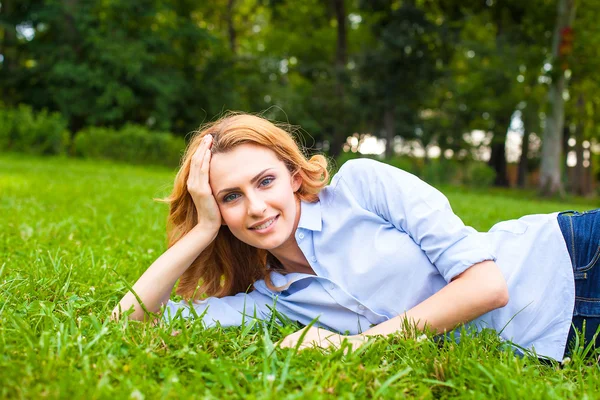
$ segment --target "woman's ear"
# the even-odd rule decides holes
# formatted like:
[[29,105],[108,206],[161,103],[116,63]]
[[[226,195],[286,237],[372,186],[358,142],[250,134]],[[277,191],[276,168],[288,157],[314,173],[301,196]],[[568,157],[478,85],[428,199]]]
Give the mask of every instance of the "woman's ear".
[[292,176],[292,188],[294,193],[298,191],[300,189],[302,182],[302,178],[299,172],[297,170]]

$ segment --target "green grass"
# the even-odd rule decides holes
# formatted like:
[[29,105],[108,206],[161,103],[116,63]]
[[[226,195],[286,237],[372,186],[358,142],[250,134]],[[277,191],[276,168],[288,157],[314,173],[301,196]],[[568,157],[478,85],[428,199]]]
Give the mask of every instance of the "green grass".
[[[175,171],[57,158],[40,159],[6,154],[0,156],[0,361],[0,398],[198,398],[401,398],[406,396],[424,398],[596,398],[600,392],[600,372],[594,352],[578,352],[566,366],[541,364],[536,358],[517,358],[488,333],[463,338],[460,344],[391,336],[371,343],[354,352],[309,350],[297,354],[292,350],[274,349],[273,343],[294,330],[294,326],[252,325],[242,328],[217,328],[204,330],[198,321],[178,321],[170,325],[153,326],[129,321],[111,322],[107,316],[126,290],[165,248],[166,206],[152,200],[167,195]],[[501,191],[469,191],[465,189],[443,188],[458,215],[477,229],[488,229],[496,222],[530,213],[593,208],[595,204],[577,198],[564,203],[543,201],[526,192],[523,198]]]

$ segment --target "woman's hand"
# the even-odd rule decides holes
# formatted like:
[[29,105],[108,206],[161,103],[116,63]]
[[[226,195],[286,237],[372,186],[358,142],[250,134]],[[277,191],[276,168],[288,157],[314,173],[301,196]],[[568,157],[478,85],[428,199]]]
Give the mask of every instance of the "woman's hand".
[[280,345],[281,348],[295,348],[304,332],[307,331],[298,348],[300,350],[317,347],[324,348],[332,347],[339,348],[346,339],[354,351],[355,350],[367,341],[367,338],[361,335],[346,336],[334,333],[328,330],[312,326],[309,328],[304,328],[296,332],[285,337],[282,341]]
[[198,224],[207,230],[214,231],[216,235],[222,223],[221,215],[216,201],[213,195],[209,182],[209,174],[211,157],[212,135],[208,134],[203,139],[197,150],[192,157],[187,183],[187,188],[196,207],[198,218]]

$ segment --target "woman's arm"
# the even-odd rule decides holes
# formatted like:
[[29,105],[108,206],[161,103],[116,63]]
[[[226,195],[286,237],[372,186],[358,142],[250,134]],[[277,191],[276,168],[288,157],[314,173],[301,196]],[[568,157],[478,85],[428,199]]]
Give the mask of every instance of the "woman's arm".
[[353,348],[359,347],[371,336],[382,335],[386,336],[393,333],[401,331],[405,326],[405,319],[409,325],[421,330],[426,327],[437,333],[450,331],[460,324],[468,322],[488,312],[506,305],[509,299],[507,284],[500,270],[493,261],[484,261],[472,266],[456,277],[446,286],[430,297],[408,311],[357,335],[345,336],[331,332],[321,328],[311,327],[305,332],[306,328],[289,335],[282,340],[281,347],[287,347],[294,348],[302,337],[299,349],[310,348],[316,346],[324,348],[332,346],[339,347],[345,338]]
[[456,277],[447,285],[430,297],[406,312],[366,331],[362,335],[368,336],[375,335],[386,335],[401,330],[404,325],[404,320],[407,319],[410,325],[414,325],[421,330],[427,327],[433,331],[439,333],[452,330],[460,324],[468,322],[488,312],[506,305],[509,299],[507,284],[501,272],[494,261],[485,261],[474,265]]
[[[168,300],[175,283],[199,255],[212,241],[215,235],[214,230],[203,229],[199,224],[157,259],[135,283],[133,289],[149,312],[157,312]],[[129,317],[141,321],[144,317],[144,311],[133,293],[128,291],[113,311],[112,317],[117,320],[121,313],[134,307],[134,311]]]
[[[175,283],[201,253],[216,237],[220,228],[222,219],[216,201],[213,197],[209,183],[209,172],[211,156],[210,147],[212,143],[212,136],[207,134],[192,157],[187,182],[187,189],[195,205],[198,217],[198,224],[180,239],[155,261],[138,280],[133,287],[133,291],[137,294],[148,311],[153,312],[158,311],[161,305],[167,302],[172,289]],[[144,311],[133,293],[128,292],[113,311],[112,316],[116,320],[123,311],[128,311],[133,305],[134,311],[130,318],[142,320],[144,316]]]

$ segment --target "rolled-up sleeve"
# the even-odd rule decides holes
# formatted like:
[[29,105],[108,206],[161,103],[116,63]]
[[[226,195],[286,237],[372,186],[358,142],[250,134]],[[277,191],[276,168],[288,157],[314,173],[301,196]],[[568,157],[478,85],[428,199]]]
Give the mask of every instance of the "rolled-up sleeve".
[[248,293],[240,293],[233,296],[228,296],[220,298],[211,297],[201,301],[196,301],[190,304],[186,301],[182,301],[176,302],[169,300],[164,309],[163,317],[168,321],[179,316],[183,318],[201,318],[206,328],[212,327],[218,324],[223,327],[236,326],[242,325],[243,321],[248,321],[252,319],[258,319],[263,320],[269,317],[271,313],[268,306],[272,305],[273,300],[268,296],[256,291]]
[[486,260],[496,260],[489,243],[484,235],[465,225],[459,217],[453,212],[447,199],[441,192],[410,173],[383,163],[368,159],[359,159],[346,162],[338,174],[340,183],[347,186],[358,203],[365,209],[378,215],[390,223],[397,229],[407,233],[420,247],[447,282],[473,265]]

